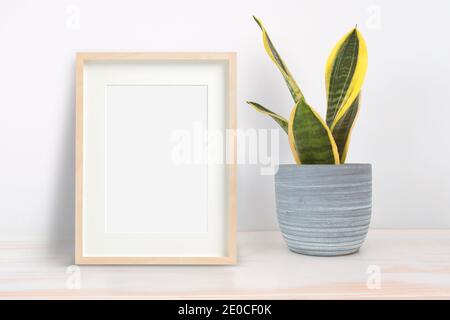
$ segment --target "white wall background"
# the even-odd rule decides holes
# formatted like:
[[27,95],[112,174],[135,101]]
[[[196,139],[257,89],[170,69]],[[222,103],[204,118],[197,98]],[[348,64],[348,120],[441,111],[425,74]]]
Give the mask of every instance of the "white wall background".
[[[299,1],[232,1],[184,0],[148,1],[128,0],[118,1],[104,0],[98,1],[17,0],[0,2],[0,239],[54,239],[73,238],[74,201],[74,125],[75,51],[238,51],[238,123],[240,128],[277,128],[272,121],[252,110],[243,101],[253,98],[287,116],[292,105],[291,98],[280,76],[263,51],[259,30],[250,15],[255,14],[263,19],[274,41],[311,104],[324,114],[325,99],[323,74],[325,61],[331,48],[340,37],[356,24],[365,36],[369,50],[369,66],[360,116],[354,131],[348,162],[371,162],[374,167],[374,194],[373,227],[402,228],[450,228],[450,152],[449,101],[450,43],[448,39],[450,5],[448,1],[331,0]],[[245,165],[238,168],[238,221],[240,230],[276,229],[273,177],[260,175],[258,165]],[[283,163],[292,162],[287,141],[281,136],[281,159]]]

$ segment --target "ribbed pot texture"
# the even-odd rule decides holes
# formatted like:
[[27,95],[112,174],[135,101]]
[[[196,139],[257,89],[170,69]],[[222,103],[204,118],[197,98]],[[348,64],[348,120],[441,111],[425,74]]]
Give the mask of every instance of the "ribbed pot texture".
[[340,165],[280,165],[275,180],[276,201],[278,221],[283,236],[290,250],[302,254],[320,256],[334,256],[350,254],[358,251],[365,239],[368,230],[371,217],[372,199],[372,172],[370,164],[344,164]]

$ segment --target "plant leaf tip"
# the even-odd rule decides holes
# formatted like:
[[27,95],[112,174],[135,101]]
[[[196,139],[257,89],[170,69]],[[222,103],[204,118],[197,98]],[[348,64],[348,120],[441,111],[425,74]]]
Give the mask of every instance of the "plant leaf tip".
[[263,28],[261,20],[254,15],[253,14],[253,18],[261,29],[263,29]]

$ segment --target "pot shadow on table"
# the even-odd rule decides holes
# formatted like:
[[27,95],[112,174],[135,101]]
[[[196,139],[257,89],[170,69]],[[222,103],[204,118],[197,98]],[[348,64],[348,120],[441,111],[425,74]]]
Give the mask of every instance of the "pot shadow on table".
[[64,92],[65,96],[61,105],[64,109],[63,118],[60,119],[62,128],[60,132],[61,136],[59,142],[57,157],[54,169],[56,173],[56,178],[54,183],[50,209],[50,215],[49,228],[50,232],[49,236],[50,242],[47,244],[48,254],[56,263],[60,263],[68,266],[74,264],[74,245],[75,223],[75,63],[71,67],[72,72],[69,73],[70,80],[68,89]]

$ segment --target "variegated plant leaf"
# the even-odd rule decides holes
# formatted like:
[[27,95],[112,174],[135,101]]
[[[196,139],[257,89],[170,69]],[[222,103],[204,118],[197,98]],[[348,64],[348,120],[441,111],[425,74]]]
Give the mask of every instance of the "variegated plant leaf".
[[293,77],[290,72],[288,68],[278,53],[273,44],[264,26],[260,20],[254,16],[253,17],[261,29],[262,33],[263,41],[265,50],[271,59],[279,69],[284,79],[295,102],[298,102],[303,96],[303,95],[298,85]]
[[262,113],[270,116],[274,121],[280,125],[283,130],[287,133],[288,131],[288,121],[283,117],[275,113],[259,104],[255,102],[249,101],[246,102],[256,110]]
[[336,143],[340,157],[340,163],[345,163],[348,147],[350,141],[350,137],[354,122],[359,110],[359,105],[360,97],[359,95],[344,115],[339,120],[334,127],[332,131],[332,134]]
[[356,99],[360,92],[364,79],[367,67],[367,50],[365,42],[359,31],[355,28],[343,37],[334,48],[327,61],[326,68],[326,83],[327,101],[328,103],[326,121],[332,132],[334,127],[346,113]]
[[339,164],[339,156],[336,144],[330,130],[317,112],[310,107],[302,97],[292,110],[288,125],[288,133],[289,141],[294,158],[297,164]]

